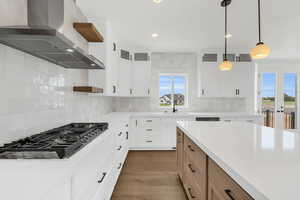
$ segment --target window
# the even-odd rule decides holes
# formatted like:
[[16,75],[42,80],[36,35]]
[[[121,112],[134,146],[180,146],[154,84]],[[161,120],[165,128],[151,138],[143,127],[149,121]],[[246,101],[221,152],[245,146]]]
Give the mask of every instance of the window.
[[188,92],[187,85],[187,76],[183,74],[160,74],[159,81],[160,102],[160,107],[172,107],[174,102],[177,107],[187,107],[187,90]]

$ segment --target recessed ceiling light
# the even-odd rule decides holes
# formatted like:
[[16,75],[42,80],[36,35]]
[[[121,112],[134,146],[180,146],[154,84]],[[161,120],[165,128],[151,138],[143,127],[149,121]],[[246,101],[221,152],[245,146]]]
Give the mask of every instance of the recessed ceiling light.
[[228,33],[229,34],[225,35],[225,39],[226,38],[228,39],[232,37],[232,34]]
[[66,49],[66,51],[71,53],[75,51],[72,49]]
[[154,33],[152,35],[153,38],[157,38],[159,35],[160,34]]
[[154,3],[158,4],[162,2],[164,0],[153,0]]

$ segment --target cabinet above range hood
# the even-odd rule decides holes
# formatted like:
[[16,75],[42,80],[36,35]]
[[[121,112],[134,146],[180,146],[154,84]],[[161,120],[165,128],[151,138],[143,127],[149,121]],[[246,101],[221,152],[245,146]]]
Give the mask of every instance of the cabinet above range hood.
[[[16,3],[23,2],[23,6],[27,6],[26,10],[27,24],[24,26],[5,26],[0,27],[0,43],[22,51],[51,62],[66,68],[79,69],[104,69],[104,64],[93,56],[89,54],[69,39],[66,35],[62,33],[61,29],[68,27],[72,28],[72,26],[65,26],[64,22],[65,18],[70,13],[64,13],[66,12],[65,5],[71,5],[72,7],[67,9],[69,12],[72,8],[72,15],[74,12],[75,5],[73,0],[16,0],[4,0],[7,4],[9,2]],[[15,10],[16,14],[19,10]]]

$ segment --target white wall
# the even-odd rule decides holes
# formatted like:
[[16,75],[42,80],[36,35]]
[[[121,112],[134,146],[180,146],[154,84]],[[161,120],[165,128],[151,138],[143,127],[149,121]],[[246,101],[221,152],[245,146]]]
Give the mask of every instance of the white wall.
[[0,104],[0,125],[1,129],[0,138],[0,144],[16,139],[60,126],[70,122],[78,122],[99,121],[102,115],[112,111],[111,98],[107,97],[92,97],[85,94],[76,94],[72,92],[72,85],[87,85],[87,70],[74,70],[66,69],[51,63],[2,45],[0,45],[0,89],[1,93]]
[[158,92],[159,84],[159,73],[186,73],[189,78],[189,107],[185,111],[213,112],[243,112],[247,111],[247,103],[245,99],[241,98],[197,98],[198,84],[197,61],[197,55],[193,53],[153,53],[152,56],[152,69],[151,86],[151,98],[119,98],[115,99],[115,107],[116,111],[162,111],[159,107],[159,90]]

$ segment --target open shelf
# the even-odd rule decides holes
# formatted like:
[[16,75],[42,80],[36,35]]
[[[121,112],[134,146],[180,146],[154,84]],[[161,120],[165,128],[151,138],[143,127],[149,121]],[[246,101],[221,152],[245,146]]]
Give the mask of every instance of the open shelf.
[[89,42],[104,42],[104,40],[103,36],[99,33],[95,26],[91,23],[74,23],[73,26],[76,30],[78,32]]
[[103,89],[101,88],[94,87],[88,86],[74,86],[73,88],[73,92],[77,92],[90,93],[103,93]]

